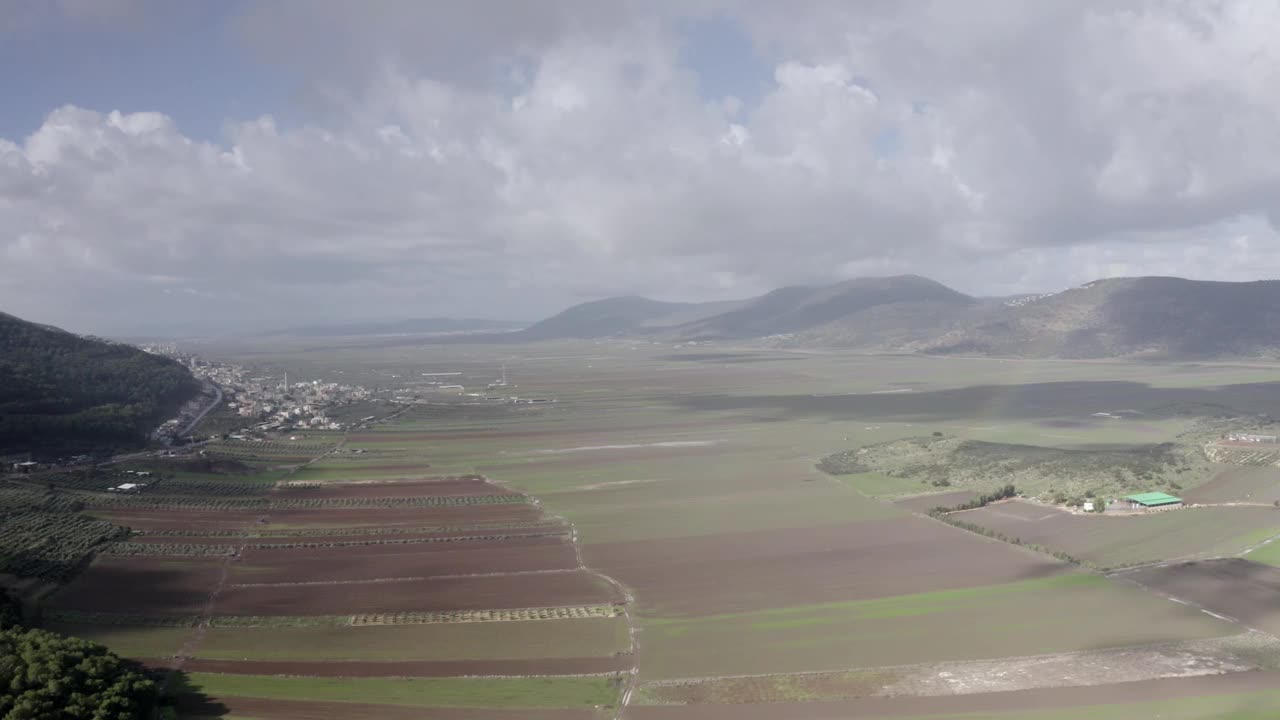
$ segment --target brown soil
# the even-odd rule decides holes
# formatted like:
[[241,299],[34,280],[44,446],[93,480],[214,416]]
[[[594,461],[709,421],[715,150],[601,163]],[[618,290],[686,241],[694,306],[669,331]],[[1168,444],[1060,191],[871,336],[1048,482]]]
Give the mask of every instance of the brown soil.
[[99,557],[67,586],[52,597],[49,606],[54,608],[107,613],[150,613],[188,615],[200,613],[218,583],[223,562],[222,558],[185,558],[181,559],[146,557]]
[[560,569],[569,570],[577,567],[576,555],[566,536],[556,536],[487,541],[470,541],[441,543],[375,545],[304,549],[247,549],[233,566],[231,584],[250,583],[317,582],[363,580],[399,577],[415,577],[514,572]]
[[[568,527],[561,525],[554,525],[531,527],[504,527],[505,523],[498,522],[464,527],[452,530],[428,532],[382,533],[373,532],[324,535],[279,535],[249,537],[249,543],[253,545],[285,545],[304,543],[354,543],[384,540],[390,541],[457,538],[462,541],[479,536],[490,536],[499,535],[517,542],[522,538],[530,538],[568,534]],[[363,530],[376,530],[379,528],[359,528]]]
[[[617,655],[609,657],[427,661],[298,661],[288,662],[190,659],[184,665],[184,669],[191,672],[347,678],[392,677],[461,677],[574,676],[617,673],[629,670],[633,661],[629,655]],[[142,662],[155,667],[163,667],[170,661],[162,659],[149,659]]]
[[312,586],[228,587],[220,596],[214,611],[218,615],[330,615],[422,611],[607,604],[622,601],[615,592],[590,573],[575,571],[564,573],[473,577]]
[[261,513],[254,511],[182,510],[163,509],[129,508],[127,509],[92,509],[89,514],[111,521],[116,524],[137,529],[162,530],[168,529],[181,530],[236,530],[252,526]]
[[1272,633],[1280,632],[1280,569],[1241,559],[1228,559],[1194,562],[1142,569],[1123,576],[1165,594],[1194,603],[1210,611],[1236,619],[1253,628]]
[[735,612],[790,605],[884,597],[945,588],[975,587],[1066,572],[1069,566],[923,518],[909,517],[841,525],[593,545],[584,549],[587,563],[633,588],[643,609],[665,615],[694,615]]
[[235,547],[242,542],[243,534],[225,536],[194,536],[172,535],[140,535],[132,536],[127,540],[132,543],[145,544],[180,544],[203,545],[225,545]]
[[511,523],[541,520],[541,511],[535,506],[523,503],[445,507],[390,507],[317,509],[295,508],[272,510],[266,527],[285,525],[303,527],[371,526],[380,527],[417,527],[434,525],[449,526],[465,526],[482,523]]

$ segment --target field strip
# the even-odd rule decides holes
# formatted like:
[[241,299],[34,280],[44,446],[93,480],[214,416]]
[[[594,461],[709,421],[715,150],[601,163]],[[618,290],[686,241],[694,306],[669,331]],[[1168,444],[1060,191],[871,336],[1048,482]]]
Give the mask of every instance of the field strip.
[[649,681],[640,686],[640,701],[644,704],[691,704],[737,702],[769,702],[793,699],[798,691],[808,700],[852,699],[861,697],[944,696],[1027,690],[1055,687],[1082,687],[1167,678],[1178,678],[1272,669],[1276,661],[1258,663],[1257,657],[1276,658],[1280,642],[1268,634],[1252,631],[1228,637],[1039,655],[792,673],[742,675]]
[[[325,481],[306,480],[290,481],[281,480],[275,483],[274,488],[285,490],[342,488],[374,486],[401,485],[405,484],[420,485],[441,484],[451,482],[480,480],[480,476],[455,475],[450,476],[436,475],[424,475],[415,477],[384,478]],[[352,468],[353,473],[357,472],[366,468]],[[430,466],[424,464],[419,467],[425,468]]]
[[1249,631],[1280,640],[1276,635],[1260,629],[1255,628],[1236,618],[1221,614],[1211,610],[1198,603],[1170,594],[1119,574],[1109,576],[1118,581],[1132,584],[1150,593],[1197,610],[1207,615],[1236,625]]
[[624,444],[589,446],[553,449],[541,449],[525,451],[529,454],[559,454],[637,449],[652,448],[676,448],[705,447],[717,444],[719,440],[693,440],[689,441],[671,441],[637,444]]
[[488,577],[507,577],[572,573],[581,572],[580,568],[551,569],[501,572],[448,574],[425,576],[412,576],[354,580],[242,583],[229,586],[236,588],[296,587],[351,585],[376,584],[385,584],[434,580],[462,579]]
[[[324,660],[320,661],[274,660],[233,660],[196,658],[188,661],[187,671],[224,674],[345,679],[371,678],[530,678],[593,677],[620,677],[622,666],[630,662],[629,657],[608,656],[549,659],[439,660],[418,661],[414,660]],[[140,663],[161,668],[166,661],[162,658],[139,658]]]
[[1236,553],[1229,555],[1216,555],[1208,556],[1201,553],[1197,553],[1164,560],[1127,566],[1104,572],[1107,577],[1117,577],[1147,569],[1167,567],[1193,561],[1203,561],[1224,560],[1234,558],[1244,558],[1250,553],[1260,548],[1268,545],[1280,539],[1280,532],[1271,537],[1247,547]]
[[430,624],[441,623],[500,622],[615,617],[619,614],[625,614],[625,607],[606,605],[568,606],[533,608],[495,609],[456,611],[437,611],[365,614],[350,616],[349,624],[354,626]]
[[530,504],[528,496],[517,494],[384,497],[365,498],[293,499],[276,499],[265,497],[208,499],[197,496],[97,495],[86,493],[71,493],[83,501],[86,507],[105,510],[120,509],[181,510],[238,510],[264,512],[275,510],[301,509],[310,510],[436,507],[467,507],[472,506]]
[[398,538],[374,540],[358,540],[323,542],[303,542],[212,544],[144,543],[119,542],[107,546],[100,551],[102,555],[132,557],[147,556],[182,557],[224,557],[239,556],[245,549],[262,550],[295,550],[446,543],[463,542],[478,542],[555,537],[566,537],[569,531],[491,535],[457,536],[426,538]]
[[511,529],[537,529],[551,527],[566,527],[561,521],[537,521],[533,522],[446,526],[401,527],[360,527],[275,529],[214,530],[146,529],[133,531],[131,535],[141,537],[225,537],[232,539],[243,537],[259,539],[319,536],[348,536],[440,533],[449,532],[486,532]]
[[45,620],[80,625],[149,627],[195,627],[205,621],[211,627],[224,628],[366,627],[370,626],[489,622],[547,621],[617,617],[623,614],[623,608],[616,605],[576,605],[569,606],[379,613],[353,615],[269,616],[226,615],[205,618],[198,615],[170,615],[90,612],[67,610],[46,610],[43,615]]

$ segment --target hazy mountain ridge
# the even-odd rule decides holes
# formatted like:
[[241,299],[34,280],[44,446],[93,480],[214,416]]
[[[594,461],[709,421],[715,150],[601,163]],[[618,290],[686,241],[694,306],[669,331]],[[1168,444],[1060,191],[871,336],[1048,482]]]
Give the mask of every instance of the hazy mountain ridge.
[[453,318],[415,318],[389,322],[359,322],[303,326],[265,332],[259,336],[329,337],[371,335],[423,334],[473,332],[485,332],[515,330],[525,327],[527,323],[481,319]]
[[1081,358],[1134,357],[1172,358],[1255,357],[1280,355],[1280,281],[1215,282],[1166,277],[1115,278],[1096,281],[1057,293],[976,299],[917,275],[852,280],[826,286],[782,288],[753,299],[731,303],[669,303],[636,297],[614,298],[579,305],[511,337],[525,340],[630,336],[677,341],[712,340],[754,341],[780,347],[842,347],[867,351],[903,351],[940,354]]
[[512,334],[512,339],[525,340],[566,339],[586,339],[644,332],[646,328],[661,324],[663,318],[696,308],[697,304],[659,301],[637,296],[624,296],[592,301],[573,306],[558,314],[534,324],[520,332]]
[[[974,299],[931,280],[917,276],[896,276],[877,278],[862,278],[825,286],[781,288],[749,302],[739,309],[679,328],[680,335],[694,339],[749,338],[800,332],[842,322],[853,335],[867,331],[879,335],[886,326],[894,326],[892,308],[901,308],[908,312],[920,307],[968,307],[976,303]],[[848,327],[850,318],[863,316],[866,327]]]
[[1280,351],[1280,281],[1260,281],[1240,283],[1197,281],[1168,277],[1143,277],[1100,280],[1019,305],[987,308],[934,340],[913,348],[923,352],[1080,358],[1135,356],[1195,358],[1270,355]]

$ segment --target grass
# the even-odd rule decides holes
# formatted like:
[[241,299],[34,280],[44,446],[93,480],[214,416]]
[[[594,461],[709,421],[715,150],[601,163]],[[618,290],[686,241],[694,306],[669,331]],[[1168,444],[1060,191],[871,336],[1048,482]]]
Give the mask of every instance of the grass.
[[[984,602],[1003,596],[1041,591],[1064,590],[1075,588],[1105,586],[1109,582],[1101,576],[1077,573],[991,586],[945,590],[875,599],[828,603],[763,610],[751,612],[701,616],[695,622],[721,621],[751,617],[754,628],[766,629],[824,623],[823,616],[837,612],[841,618],[860,619],[906,617],[951,611],[960,606]],[[646,619],[651,626],[678,625],[689,621],[685,619],[656,619]]]
[[45,628],[58,632],[79,637],[105,645],[121,656],[136,658],[156,658],[167,657],[177,653],[187,639],[194,631],[190,628],[113,626],[93,626],[76,623],[66,623],[56,622],[43,624]]
[[[1141,590],[1091,575],[1073,574],[977,588],[693,618],[643,618],[642,624],[646,655],[640,671],[646,680],[698,677],[843,670],[951,660],[965,660],[1041,654],[1220,636],[1236,631],[1234,626]],[[1090,622],[1060,622],[1053,618],[1080,617],[1081,608],[1088,608]],[[724,647],[768,648],[768,652],[712,652]]]
[[245,675],[212,673],[187,673],[181,692],[201,692],[214,697],[234,697],[331,702],[376,703],[401,706],[461,708],[584,708],[613,705],[617,699],[617,681],[611,678],[595,677],[522,678],[359,678],[355,679]]
[[912,478],[893,477],[877,472],[865,472],[853,474],[837,476],[841,482],[866,495],[880,497],[914,494],[932,491],[943,492],[953,489],[948,487],[935,487],[918,479]]
[[607,656],[626,648],[628,644],[625,620],[621,618],[593,618],[569,620],[356,627],[261,628],[210,628],[196,655],[208,659],[301,660],[389,660],[518,659]]
[[1234,555],[1280,532],[1280,510],[1270,507],[1211,507],[1189,508],[1141,515],[1112,517],[1083,514],[1057,514],[1053,509],[1043,509],[1042,514],[1054,516],[1047,520],[1009,521],[1003,514],[1003,505],[953,515],[956,519],[997,530],[1008,536],[1066,553],[1099,568],[1117,568],[1157,561],[1194,557],[1217,557]]
[[1257,562],[1277,567],[1280,567],[1280,540],[1274,542],[1270,542],[1255,549],[1245,555],[1247,559]]

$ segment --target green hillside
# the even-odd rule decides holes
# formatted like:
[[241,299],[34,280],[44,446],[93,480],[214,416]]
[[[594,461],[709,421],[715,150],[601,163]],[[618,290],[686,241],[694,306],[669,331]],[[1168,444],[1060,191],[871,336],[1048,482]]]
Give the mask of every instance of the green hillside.
[[0,451],[28,450],[45,453],[137,446],[144,443],[150,431],[200,390],[198,383],[183,366],[169,359],[152,355],[133,347],[83,337],[0,313]]

